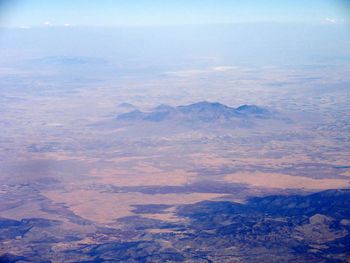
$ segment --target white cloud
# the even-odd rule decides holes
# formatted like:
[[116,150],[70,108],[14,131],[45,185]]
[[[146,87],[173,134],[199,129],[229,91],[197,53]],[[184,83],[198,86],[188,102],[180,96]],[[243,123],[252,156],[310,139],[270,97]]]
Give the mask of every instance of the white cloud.
[[29,26],[19,26],[20,29],[31,29],[31,27]]
[[190,77],[199,75],[211,72],[207,70],[195,69],[190,69],[188,70],[183,70],[177,71],[165,72],[166,75],[172,75],[180,77]]
[[52,26],[52,23],[49,21],[45,21],[43,24],[46,26]]
[[66,27],[70,27],[72,25],[69,23],[65,23],[64,26]]
[[337,20],[335,19],[329,18],[325,18],[324,22],[328,23],[329,24],[337,24]]
[[217,67],[212,67],[211,70],[214,71],[219,72],[223,72],[230,71],[236,69],[235,67],[229,66],[215,66]]

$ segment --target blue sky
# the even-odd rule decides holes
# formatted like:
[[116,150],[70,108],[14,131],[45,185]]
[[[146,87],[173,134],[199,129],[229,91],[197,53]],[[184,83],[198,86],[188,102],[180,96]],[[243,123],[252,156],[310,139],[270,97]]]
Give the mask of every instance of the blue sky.
[[233,23],[279,22],[314,23],[342,23],[346,20],[347,14],[346,1],[336,0],[49,0],[2,0],[2,5],[1,20],[2,26],[17,27],[58,26],[127,26],[160,25],[199,24]]

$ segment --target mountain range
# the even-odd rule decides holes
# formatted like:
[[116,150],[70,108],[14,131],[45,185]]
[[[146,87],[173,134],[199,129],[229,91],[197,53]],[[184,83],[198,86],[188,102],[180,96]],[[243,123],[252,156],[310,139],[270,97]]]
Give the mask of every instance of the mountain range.
[[144,112],[137,109],[117,116],[117,119],[121,121],[144,121],[153,122],[174,121],[197,122],[202,122],[206,123],[215,122],[219,122],[255,119],[257,118],[264,119],[272,118],[274,115],[268,109],[254,105],[245,105],[235,108],[216,102],[211,102],[203,101],[193,104],[173,107],[168,105],[160,105],[147,112]]
[[[317,262],[350,262],[350,189],[339,189],[299,195],[278,195],[250,198],[245,204],[226,201],[204,201],[193,204],[181,205],[174,210],[176,215],[183,220],[170,222],[147,218],[145,214],[159,213],[159,210],[166,209],[170,206],[150,205],[138,206],[137,215],[119,219],[119,223],[123,224],[123,230],[115,230],[106,227],[97,229],[101,239],[86,244],[83,240],[84,236],[73,236],[70,232],[62,231],[60,222],[46,219],[34,218],[19,220],[0,218],[0,240],[5,241],[20,242],[29,248],[23,252],[0,253],[0,262],[204,262]],[[59,246],[66,249],[54,250]],[[40,250],[33,245],[40,246]],[[108,238],[114,236],[118,239]]]

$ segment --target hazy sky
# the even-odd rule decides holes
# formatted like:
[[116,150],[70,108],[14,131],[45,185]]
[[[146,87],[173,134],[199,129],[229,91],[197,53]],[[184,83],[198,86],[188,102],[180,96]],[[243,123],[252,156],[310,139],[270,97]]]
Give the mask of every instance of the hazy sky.
[[199,24],[257,22],[287,22],[310,23],[344,23],[347,16],[346,0],[227,0],[48,0],[0,0],[1,6],[1,26],[12,27],[59,26],[125,26],[158,25]]

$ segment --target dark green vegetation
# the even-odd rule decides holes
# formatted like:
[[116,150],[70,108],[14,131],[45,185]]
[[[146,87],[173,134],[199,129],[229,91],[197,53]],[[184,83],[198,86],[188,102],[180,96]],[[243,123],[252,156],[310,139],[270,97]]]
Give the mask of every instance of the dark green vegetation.
[[[347,262],[350,257],[350,190],[329,190],[307,195],[292,195],[284,196],[280,195],[252,198],[244,204],[229,202],[204,201],[193,205],[184,205],[177,208],[177,216],[182,219],[175,223],[169,223],[137,216],[121,219],[120,223],[124,224],[123,230],[118,231],[107,228],[102,228],[97,231],[94,242],[69,248],[64,251],[64,255],[57,254],[52,248],[57,242],[62,242],[61,238],[67,238],[66,242],[71,242],[79,238],[72,235],[59,233],[56,238],[51,237],[45,229],[54,226],[58,226],[59,222],[37,219],[27,219],[19,221],[2,219],[0,223],[1,238],[2,242],[21,239],[22,245],[28,246],[28,253],[21,255],[4,254],[0,258],[0,262],[55,262],[59,261],[74,262],[236,262]],[[116,241],[97,239],[97,233],[107,236],[114,236]],[[152,205],[149,211],[166,209],[166,206]],[[36,228],[40,228],[41,240],[36,236],[30,234]],[[148,207],[137,206],[137,210],[148,211]]]

